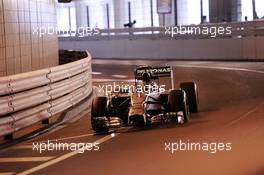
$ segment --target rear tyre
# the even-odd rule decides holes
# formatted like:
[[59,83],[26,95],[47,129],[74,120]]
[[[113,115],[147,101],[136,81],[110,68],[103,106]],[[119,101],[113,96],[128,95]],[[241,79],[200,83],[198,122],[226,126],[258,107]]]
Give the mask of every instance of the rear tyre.
[[98,118],[106,117],[107,115],[107,101],[108,101],[107,97],[97,97],[93,99],[91,113],[91,121],[92,129],[97,133],[105,133],[109,131],[109,127],[105,123],[101,121],[99,122]]
[[180,84],[180,88],[186,92],[188,101],[189,109],[191,113],[195,113],[198,112],[198,94],[197,85],[193,82],[185,82]]
[[177,112],[182,111],[184,116],[184,123],[190,122],[189,121],[189,117],[190,115],[188,106],[187,101],[187,97],[185,91],[181,90],[172,90],[169,95],[169,99],[168,104],[170,113],[171,112]]

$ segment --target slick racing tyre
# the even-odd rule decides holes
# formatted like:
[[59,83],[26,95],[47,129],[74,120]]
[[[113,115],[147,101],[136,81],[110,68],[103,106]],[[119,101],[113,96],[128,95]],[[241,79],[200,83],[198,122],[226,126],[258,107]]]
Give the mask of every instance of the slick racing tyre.
[[196,84],[193,82],[185,82],[180,84],[180,88],[186,92],[188,101],[189,109],[191,113],[195,113],[198,112],[198,92]]
[[190,115],[188,106],[187,101],[187,97],[185,91],[184,91],[180,89],[178,90],[172,90],[169,95],[168,105],[169,107],[169,111],[172,112],[177,112],[182,111],[184,116],[184,123],[188,123]]
[[108,101],[107,97],[97,97],[93,99],[91,113],[91,119],[92,129],[97,133],[105,133],[109,131],[109,127],[102,121],[99,120],[99,118],[106,117],[107,115],[107,101]]

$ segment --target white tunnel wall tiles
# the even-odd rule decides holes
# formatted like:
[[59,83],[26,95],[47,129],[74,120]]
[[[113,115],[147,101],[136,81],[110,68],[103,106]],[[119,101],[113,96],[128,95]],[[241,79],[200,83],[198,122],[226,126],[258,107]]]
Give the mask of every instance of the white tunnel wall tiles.
[[58,43],[57,34],[47,35],[46,34],[41,37],[36,34],[33,34],[36,29],[41,27],[56,26],[56,6],[55,0],[1,0],[0,3],[0,76],[6,76],[40,69],[58,65]]

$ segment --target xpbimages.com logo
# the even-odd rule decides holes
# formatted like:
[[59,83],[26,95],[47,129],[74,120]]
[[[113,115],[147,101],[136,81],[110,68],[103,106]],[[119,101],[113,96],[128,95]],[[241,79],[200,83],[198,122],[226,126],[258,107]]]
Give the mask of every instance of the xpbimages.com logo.
[[114,82],[109,84],[104,85],[100,85],[98,86],[99,90],[99,92],[107,94],[112,93],[137,93],[143,93],[146,95],[148,95],[152,93],[164,93],[166,90],[166,85],[159,85],[154,83],[150,84],[142,85],[143,84],[132,85],[134,84],[119,83]]
[[180,140],[179,142],[165,142],[164,149],[165,151],[170,153],[173,154],[180,151],[201,151],[208,152],[212,154],[215,154],[219,152],[227,151],[231,151],[232,149],[232,143],[216,142],[209,142],[211,143],[205,142],[201,142],[203,143],[197,142],[190,142],[190,140],[184,141]]
[[83,27],[79,27],[75,30],[70,30],[66,31],[62,30],[55,26],[52,26],[48,25],[44,27],[33,27],[33,35],[38,35],[36,36],[42,37],[46,35],[61,35],[74,36],[81,37],[92,36],[99,35],[100,34],[100,30],[99,28]]
[[83,153],[86,151],[98,151],[100,150],[99,143],[63,143],[55,141],[46,141],[48,142],[34,143],[33,142],[32,146],[33,151],[36,151],[40,153],[40,154],[46,151],[78,151],[78,153]]
[[[230,26],[225,27],[221,26],[185,26],[181,25],[179,26],[168,26],[164,27],[165,31],[165,35],[168,35],[172,37],[172,38],[176,37],[180,35],[204,35],[209,36],[212,38],[225,35],[231,35],[232,33],[232,27]],[[243,30],[242,28],[241,30]]]

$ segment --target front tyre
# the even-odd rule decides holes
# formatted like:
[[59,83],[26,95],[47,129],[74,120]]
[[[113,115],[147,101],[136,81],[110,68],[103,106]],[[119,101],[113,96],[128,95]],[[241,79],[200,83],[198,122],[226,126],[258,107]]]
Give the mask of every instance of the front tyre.
[[95,97],[93,100],[92,104],[91,115],[91,121],[92,129],[97,133],[106,133],[109,131],[109,127],[107,125],[107,104],[108,98],[106,97]]
[[187,97],[185,91],[184,91],[180,89],[178,90],[172,90],[169,95],[169,99],[168,101],[169,111],[172,112],[177,112],[182,111],[184,116],[184,123],[188,123],[190,118],[190,115],[188,106],[187,101]]
[[188,101],[189,108],[191,113],[195,113],[198,112],[198,92],[196,83],[192,82],[185,82],[180,84],[180,88],[186,92]]

